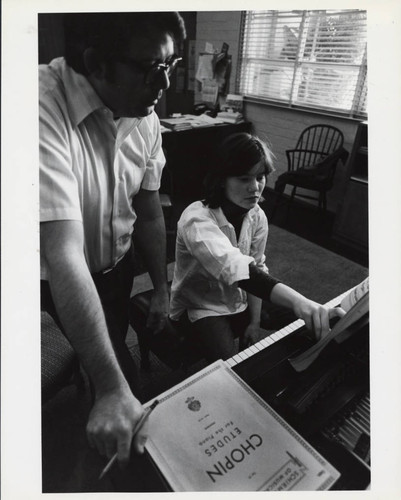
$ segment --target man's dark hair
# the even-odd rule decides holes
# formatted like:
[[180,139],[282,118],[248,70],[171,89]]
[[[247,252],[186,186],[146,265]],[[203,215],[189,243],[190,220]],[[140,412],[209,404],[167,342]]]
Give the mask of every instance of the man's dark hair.
[[244,175],[254,167],[258,162],[263,162],[265,176],[274,171],[273,162],[274,155],[265,143],[255,136],[247,133],[236,133],[226,137],[219,146],[216,156],[216,160],[209,170],[204,182],[204,188],[205,196],[204,203],[211,208],[215,208],[220,207],[223,199],[224,193],[222,185],[227,177],[234,177]]
[[65,51],[65,58],[68,65],[78,72],[87,76],[87,71],[83,59],[83,54],[87,48],[95,48],[100,59],[106,62],[117,61],[119,56],[126,54],[129,44],[133,37],[148,37],[154,34],[168,33],[178,45],[186,36],[184,20],[178,12],[116,12],[112,13],[73,13],[64,15]]

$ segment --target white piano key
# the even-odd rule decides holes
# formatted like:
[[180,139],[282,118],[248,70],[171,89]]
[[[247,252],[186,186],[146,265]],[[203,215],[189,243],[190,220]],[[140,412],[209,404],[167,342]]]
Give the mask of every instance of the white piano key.
[[275,333],[279,338],[280,339],[285,337],[286,336],[284,332],[281,330],[276,331]]
[[244,351],[243,351],[246,356],[248,357],[253,356],[254,352],[255,351],[251,348],[254,346],[250,346]]
[[255,354],[259,352],[263,351],[264,347],[260,345],[260,342],[257,343],[252,346],[255,350]]
[[281,332],[282,332],[284,336],[286,336],[291,333],[296,329],[292,327],[292,324],[291,324],[289,325],[288,325],[282,329],[281,328]]
[[267,343],[269,344],[267,345],[271,345],[275,343],[277,341],[271,336],[264,338],[263,341]]
[[295,331],[303,326],[304,322],[299,320],[296,320],[296,321],[284,327],[283,331],[286,332],[291,333]]
[[279,340],[283,337],[281,336],[276,332],[275,334],[274,332],[271,336],[270,334],[270,338],[274,340],[275,341]]
[[266,338],[261,340],[258,344],[264,348],[265,348],[271,345],[273,343],[268,337]]
[[239,354],[235,354],[237,355],[233,356],[233,360],[237,363],[241,361],[241,356],[240,358]]
[[252,354],[255,354],[260,351],[259,350],[256,346],[257,345],[251,345],[249,349],[254,353]]
[[246,352],[248,349],[241,351],[237,354],[241,357],[242,360],[246,360],[249,356],[246,353]]
[[230,358],[226,360],[225,363],[231,368],[236,365],[236,362],[232,359],[234,358]]

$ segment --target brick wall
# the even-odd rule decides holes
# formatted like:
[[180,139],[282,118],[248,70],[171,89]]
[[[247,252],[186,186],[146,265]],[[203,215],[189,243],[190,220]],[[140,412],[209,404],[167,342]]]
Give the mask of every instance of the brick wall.
[[[301,131],[308,126],[317,123],[331,124],[337,127],[343,132],[345,139],[345,147],[350,153],[358,124],[358,122],[352,120],[320,115],[313,113],[252,103],[246,103],[244,111],[245,118],[253,124],[255,133],[260,137],[268,140],[276,157],[275,170],[268,182],[268,186],[273,187],[276,177],[287,170],[287,164],[284,150],[294,147],[297,139]],[[235,79],[237,68],[239,45],[239,34],[241,15],[239,11],[219,11],[215,12],[197,12],[197,53],[204,51],[205,42],[211,42],[216,49],[220,49],[223,42],[227,42],[230,46],[229,51],[233,60],[230,84],[230,92],[235,92]],[[336,212],[338,204],[341,200],[344,189],[345,173],[345,167],[339,162],[335,179],[335,185],[328,195],[328,210]],[[197,91],[194,101],[199,102],[200,95]]]
[[[235,78],[237,67],[239,44],[239,37],[241,16],[239,11],[218,11],[214,12],[197,12],[197,24],[196,45],[197,53],[204,52],[205,48],[205,42],[211,43],[215,49],[220,50],[225,41],[229,46],[229,54],[232,55],[232,65],[230,83],[230,93],[234,93],[235,89]],[[200,102],[200,92],[196,90],[195,97],[195,102]]]

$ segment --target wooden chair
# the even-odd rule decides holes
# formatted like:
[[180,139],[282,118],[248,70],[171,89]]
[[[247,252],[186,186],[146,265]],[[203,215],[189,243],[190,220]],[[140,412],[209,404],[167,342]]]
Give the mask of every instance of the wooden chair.
[[[319,209],[326,211],[327,207],[326,193],[331,189],[338,161],[345,163],[349,153],[343,148],[344,138],[343,133],[335,127],[329,125],[319,124],[307,127],[301,134],[294,149],[286,150],[288,166],[288,171],[280,175],[275,184],[275,190],[278,194],[272,215],[273,217],[287,185],[293,186],[288,206],[287,216],[291,204],[295,196],[314,200],[318,202]],[[316,191],[319,195],[313,195],[301,193],[297,193],[297,188]]]

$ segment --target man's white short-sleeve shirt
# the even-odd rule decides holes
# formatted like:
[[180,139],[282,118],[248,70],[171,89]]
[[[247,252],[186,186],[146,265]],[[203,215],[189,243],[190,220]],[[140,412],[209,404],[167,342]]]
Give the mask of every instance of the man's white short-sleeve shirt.
[[[163,151],[159,120],[155,112],[145,118],[121,118],[114,121],[112,113],[102,102],[87,79],[66,65],[64,58],[57,58],[48,65],[39,66],[40,169],[40,221],[73,220],[81,221],[84,229],[85,253],[90,271],[97,272],[113,267],[127,252],[131,244],[131,237],[136,217],[132,202],[139,189],[154,190],[159,189],[162,170],[165,163]],[[46,270],[42,267],[42,278],[46,277]]]

